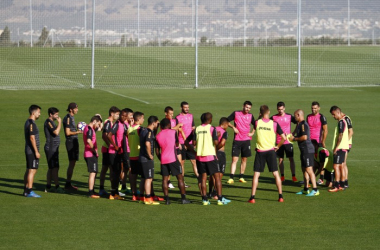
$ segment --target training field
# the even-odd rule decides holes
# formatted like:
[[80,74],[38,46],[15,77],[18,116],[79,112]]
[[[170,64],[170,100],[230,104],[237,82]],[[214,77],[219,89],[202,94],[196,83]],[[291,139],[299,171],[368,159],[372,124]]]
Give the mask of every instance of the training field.
[[[0,249],[135,249],[145,248],[160,249],[205,249],[210,248],[229,249],[233,248],[252,249],[330,249],[334,248],[357,249],[377,249],[380,243],[379,237],[380,232],[378,178],[380,174],[380,161],[378,157],[380,121],[379,100],[380,88],[376,87],[361,88],[278,88],[198,89],[119,89],[91,90],[87,89],[71,90],[0,90],[0,98],[2,121],[1,125],[2,137],[0,144]],[[186,182],[192,186],[187,189],[188,198],[194,202],[189,205],[175,204],[179,196],[178,188],[170,191],[172,205],[147,206],[131,201],[131,196],[127,196],[125,201],[96,200],[87,198],[87,173],[83,156],[83,144],[80,139],[81,158],[74,171],[73,184],[79,187],[79,192],[63,194],[44,193],[47,166],[43,147],[45,140],[42,127],[49,107],[54,106],[61,110],[60,116],[64,117],[68,102],[76,101],[79,106],[79,112],[75,117],[76,122],[83,121],[88,122],[92,115],[99,113],[105,118],[111,105],[121,108],[129,107],[136,111],[144,112],[146,118],[152,114],[162,118],[164,107],[168,105],[174,107],[176,115],[179,111],[179,103],[184,100],[190,102],[190,112],[194,114],[196,125],[200,123],[199,117],[205,111],[213,112],[213,125],[217,125],[219,118],[241,108],[243,102],[250,99],[253,103],[252,112],[257,119],[259,105],[268,104],[274,114],[276,110],[276,103],[283,100],[286,104],[286,111],[290,113],[299,108],[309,113],[311,101],[318,100],[321,104],[321,113],[327,116],[329,129],[327,145],[331,147],[334,128],[336,123],[328,112],[331,105],[339,105],[352,119],[355,133],[353,144],[348,160],[350,186],[346,191],[338,193],[328,193],[326,188],[320,188],[320,196],[310,197],[294,195],[301,189],[300,185],[290,182],[289,162],[285,163],[287,180],[283,184],[284,203],[277,203],[278,195],[271,174],[266,170],[260,179],[256,204],[247,203],[251,188],[253,157],[249,158],[246,174],[247,184],[223,185],[224,195],[233,201],[227,206],[217,206],[214,200],[210,206],[202,206],[196,183],[190,164],[186,163]],[[37,122],[40,131],[41,145],[41,163],[35,178],[35,191],[43,197],[38,199],[28,199],[22,196],[25,167],[23,125],[28,116],[28,107],[32,104],[38,104],[43,108],[41,117]],[[61,129],[60,165],[61,186],[63,185],[68,163],[64,142],[64,135]],[[227,164],[225,182],[230,172],[232,133],[230,129],[227,147]],[[154,186],[157,194],[162,196],[160,185],[159,164],[156,158]],[[297,148],[295,154],[297,178],[301,179],[299,152]],[[97,139],[100,146],[101,134],[97,133]],[[96,192],[100,183],[97,179]],[[111,186],[107,180],[107,190]]]
[[[115,47],[105,48],[97,47],[95,53],[95,73],[94,80],[96,88],[128,87],[137,88],[193,88],[195,81],[195,49],[190,47],[132,47],[128,48]],[[296,47],[199,47],[199,88],[261,87],[293,87],[297,85],[297,66],[298,56]],[[47,89],[88,88],[91,84],[91,48],[0,48],[0,89]],[[380,84],[380,46],[310,46],[302,48],[301,82],[303,86],[372,86]]]

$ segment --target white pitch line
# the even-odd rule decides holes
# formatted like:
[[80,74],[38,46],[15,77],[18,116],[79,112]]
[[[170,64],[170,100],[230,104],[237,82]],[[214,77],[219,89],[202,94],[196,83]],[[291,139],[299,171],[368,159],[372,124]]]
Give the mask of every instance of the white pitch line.
[[151,104],[149,102],[136,98],[128,96],[113,92],[114,91],[104,90],[103,91],[116,95],[126,98],[134,100],[140,102],[147,104]]
[[62,77],[52,74],[51,75],[52,77],[64,80],[69,82],[72,83],[76,84],[81,87],[84,87],[84,85],[80,83],[70,80],[66,78]]

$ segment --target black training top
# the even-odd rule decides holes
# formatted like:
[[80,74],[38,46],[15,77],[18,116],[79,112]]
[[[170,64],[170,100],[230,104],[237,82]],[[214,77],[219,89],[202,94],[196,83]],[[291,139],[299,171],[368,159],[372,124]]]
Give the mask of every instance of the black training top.
[[28,119],[25,123],[24,127],[25,141],[25,153],[28,154],[35,154],[30,138],[31,134],[35,136],[36,144],[38,151],[40,146],[39,132],[38,128],[34,120],[30,119]]
[[307,122],[304,120],[298,124],[295,131],[296,131],[295,137],[300,137],[306,135],[307,137],[307,139],[305,141],[299,142],[298,143],[299,148],[302,153],[313,153],[315,152],[313,144],[311,143],[310,136],[310,128]]
[[[67,127],[68,128],[69,128],[71,132],[76,132],[77,130],[75,122],[74,116],[72,116],[68,113],[63,119],[63,126],[65,131]],[[65,136],[67,140],[74,139],[74,138],[78,138],[78,135],[73,135],[67,136],[65,132]]]
[[53,121],[49,118],[45,120],[44,127],[44,131],[46,139],[45,148],[48,150],[50,150],[58,148],[60,144],[60,136],[55,134],[54,132],[57,128],[57,126],[54,121]]

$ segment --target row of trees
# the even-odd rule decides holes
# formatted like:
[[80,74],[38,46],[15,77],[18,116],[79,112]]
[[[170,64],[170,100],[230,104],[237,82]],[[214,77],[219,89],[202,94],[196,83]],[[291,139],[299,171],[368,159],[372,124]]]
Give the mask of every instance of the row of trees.
[[[295,38],[291,38],[280,37],[278,38],[269,38],[265,39],[261,38],[257,39],[252,38],[246,39],[245,43],[247,47],[266,46],[296,46],[297,42]],[[45,26],[42,30],[37,42],[33,43],[33,46],[40,47],[46,46],[53,47],[77,47],[84,46],[79,44],[74,40],[68,40],[54,44],[49,33],[49,31]],[[301,41],[303,45],[343,45],[347,44],[347,40],[340,38],[334,38],[326,36],[316,38],[312,37],[306,37]],[[120,43],[108,44],[104,41],[96,41],[94,45],[105,47],[137,47],[138,45],[137,39],[128,38],[126,35],[121,35]],[[0,47],[9,47],[18,46],[23,47],[30,46],[30,43],[23,41],[19,41],[18,43],[12,42],[9,28],[6,26],[0,36]],[[143,44],[140,43],[140,46],[155,46],[159,47],[172,46],[191,46],[191,43],[183,41],[179,43],[169,39],[162,40],[156,39]],[[351,44],[356,45],[365,45],[380,44],[380,39],[373,40],[371,39],[351,39]],[[216,40],[209,39],[205,36],[201,36],[199,45],[212,47],[217,45]],[[223,46],[242,47],[244,46],[244,40],[240,39],[238,40],[234,40],[230,42],[223,43]],[[91,47],[91,41],[88,41],[87,47]]]

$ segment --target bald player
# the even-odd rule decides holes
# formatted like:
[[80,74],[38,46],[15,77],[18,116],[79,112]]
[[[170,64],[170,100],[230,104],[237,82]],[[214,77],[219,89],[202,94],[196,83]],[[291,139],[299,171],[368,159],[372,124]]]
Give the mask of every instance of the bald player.
[[[304,176],[304,189],[295,194],[305,194],[309,197],[317,196],[319,195],[319,191],[317,187],[315,175],[313,170],[314,164],[314,154],[315,150],[310,138],[310,129],[308,124],[305,120],[304,113],[301,109],[297,109],[294,113],[295,120],[297,121],[297,126],[294,132],[295,133],[288,138],[292,141],[297,141],[299,146],[300,152],[301,165]],[[308,186],[309,180],[311,181],[313,189],[310,193]]]

